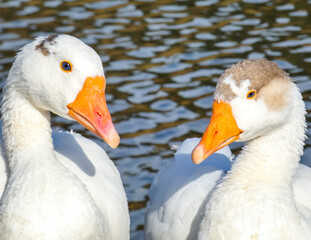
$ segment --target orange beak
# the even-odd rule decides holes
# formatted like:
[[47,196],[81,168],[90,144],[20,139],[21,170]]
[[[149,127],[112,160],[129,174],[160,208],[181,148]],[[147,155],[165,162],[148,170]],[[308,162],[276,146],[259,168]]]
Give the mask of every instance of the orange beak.
[[237,125],[233,116],[230,104],[222,101],[215,100],[213,103],[213,111],[210,123],[206,129],[200,142],[195,148],[192,153],[192,159],[195,164],[199,164],[200,163],[213,153],[224,147],[228,145],[239,138],[239,136],[243,131],[239,129]]
[[97,135],[105,141],[110,147],[115,148],[119,145],[120,139],[119,135],[115,129],[109,112],[106,104],[105,95],[105,78],[102,76],[98,76],[94,77],[88,77],[85,81],[82,90],[78,94],[75,100],[71,103],[67,105],[69,110],[68,115],[74,119],[78,122],[83,126]]

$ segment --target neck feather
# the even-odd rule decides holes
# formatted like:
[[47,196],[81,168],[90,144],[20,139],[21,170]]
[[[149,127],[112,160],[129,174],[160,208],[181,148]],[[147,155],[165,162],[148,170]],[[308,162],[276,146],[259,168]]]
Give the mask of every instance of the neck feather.
[[36,156],[40,156],[40,152],[44,153],[44,155],[48,153],[51,154],[53,150],[52,137],[51,139],[50,116],[49,112],[38,109],[27,99],[14,88],[14,85],[7,85],[4,92],[1,111],[2,111],[2,126],[4,143],[8,160],[8,164],[11,172],[18,164],[17,163],[23,158],[25,162],[28,155],[30,160],[35,160],[31,154],[26,154],[26,152],[31,150],[36,152]]
[[260,239],[309,239],[305,235],[305,231],[302,226],[304,222],[296,207],[292,187],[293,176],[299,164],[299,160],[303,150],[305,135],[305,107],[298,89],[294,88],[292,99],[293,104],[292,111],[286,123],[274,130],[247,143],[242,152],[237,158],[231,169],[218,185],[207,203],[202,223],[201,224],[200,239],[254,239],[260,236]]
[[305,120],[305,107],[298,89],[295,87],[292,100],[295,104],[292,108],[292,112],[287,120],[285,124],[265,135],[252,140],[245,145],[242,152],[238,157],[228,177],[238,177],[246,182],[252,181],[255,183],[265,182],[274,185],[282,184],[291,188],[292,177],[295,173],[300,161],[301,154],[302,156],[305,137],[305,131],[306,127]]
[[[84,184],[69,169],[65,168],[55,156],[51,133],[49,112],[37,108],[15,88],[14,83],[10,82],[5,87],[2,104],[2,124],[4,144],[7,156],[9,174],[7,184],[0,201],[0,235],[6,239],[44,239],[48,238],[59,239],[77,239],[78,235],[82,239],[102,239],[105,220]],[[84,226],[90,226],[86,233]]]

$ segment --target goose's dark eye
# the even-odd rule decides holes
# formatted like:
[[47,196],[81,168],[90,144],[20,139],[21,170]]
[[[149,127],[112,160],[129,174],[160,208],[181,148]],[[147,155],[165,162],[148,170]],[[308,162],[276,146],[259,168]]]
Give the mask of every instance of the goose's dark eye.
[[72,70],[72,64],[68,61],[62,61],[60,65],[61,65],[61,69],[65,72],[71,72]]
[[247,99],[253,99],[256,95],[257,91],[256,93],[256,90],[252,90],[250,91],[249,91],[247,95]]

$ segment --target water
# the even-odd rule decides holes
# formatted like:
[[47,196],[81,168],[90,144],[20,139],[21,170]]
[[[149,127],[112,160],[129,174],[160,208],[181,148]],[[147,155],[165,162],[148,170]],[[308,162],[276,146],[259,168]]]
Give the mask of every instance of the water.
[[[64,33],[74,35],[93,47],[100,55],[106,72],[107,82],[107,102],[117,129],[121,137],[121,145],[114,151],[78,124],[53,116],[53,124],[56,129],[73,129],[103,145],[121,173],[129,202],[131,221],[131,239],[141,239],[146,206],[148,189],[157,171],[172,159],[176,147],[185,139],[191,137],[199,137],[205,129],[211,114],[212,96],[218,78],[224,70],[237,61],[248,58],[266,58],[276,62],[291,75],[301,88],[308,112],[307,119],[309,137],[311,130],[311,15],[311,1],[270,1],[266,0],[222,1],[218,0],[176,1],[169,0],[105,1],[90,1],[59,0],[43,1],[23,0],[15,1],[0,1],[0,67],[1,89],[17,50],[37,36],[53,33]],[[311,162],[311,141],[308,137],[303,161]],[[240,144],[232,144],[234,152],[239,151]]]

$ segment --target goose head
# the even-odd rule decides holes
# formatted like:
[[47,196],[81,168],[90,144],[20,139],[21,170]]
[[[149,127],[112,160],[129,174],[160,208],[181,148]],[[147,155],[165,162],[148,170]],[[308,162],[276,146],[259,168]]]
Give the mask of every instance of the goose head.
[[110,114],[107,108],[105,97],[105,88],[106,82],[100,58],[93,49],[74,37],[67,35],[53,35],[45,37],[39,37],[24,47],[18,54],[11,70],[6,84],[8,88],[14,88],[17,93],[26,99],[36,108],[40,110],[52,112],[65,118],[75,120],[107,142],[113,148],[117,147],[119,143],[119,136],[113,125]]
[[244,60],[234,65],[225,71],[218,81],[214,95],[213,111],[210,123],[206,129],[200,142],[192,152],[192,158],[194,163],[198,164],[213,153],[234,141],[248,141],[264,135],[286,123],[293,109],[292,92],[294,85],[288,74],[275,64],[267,60],[261,59],[255,60]]

